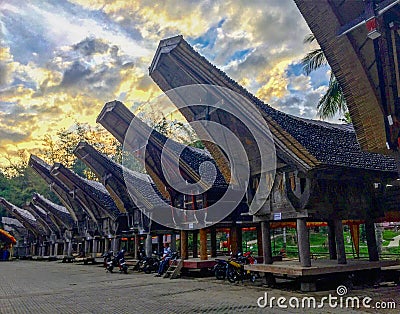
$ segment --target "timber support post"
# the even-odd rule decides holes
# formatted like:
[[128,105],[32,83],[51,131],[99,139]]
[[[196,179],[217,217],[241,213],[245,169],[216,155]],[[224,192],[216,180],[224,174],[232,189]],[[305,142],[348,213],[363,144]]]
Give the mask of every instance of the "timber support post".
[[242,252],[243,254],[243,245],[242,241],[243,233],[242,227],[239,225],[237,228],[237,242],[238,252]]
[[214,226],[210,228],[210,232],[211,248],[211,257],[217,257],[217,240],[216,236],[217,234],[216,229]]
[[257,238],[258,252],[257,251],[258,256],[263,256],[263,244],[262,235],[261,224],[257,224],[256,230],[257,236]]
[[347,264],[344,239],[343,231],[343,227],[342,220],[340,219],[335,219],[334,222],[335,235],[337,251],[337,258],[338,264]]
[[171,241],[170,246],[172,251],[176,251],[176,232],[175,234],[172,230],[171,235]]
[[334,222],[331,220],[330,220],[326,223],[328,223],[328,240],[329,258],[332,260],[336,260],[337,258],[336,244],[335,231]]
[[198,234],[199,234],[198,230],[194,230],[192,233],[192,246],[193,258],[198,258]]
[[72,256],[72,238],[68,243],[68,249],[67,254],[68,256]]
[[311,267],[310,245],[309,236],[306,223],[306,218],[298,218],[297,221],[296,225],[297,229],[298,245],[299,257],[301,266],[306,267]]
[[367,221],[365,222],[365,226],[367,245],[368,249],[369,261],[379,261],[379,255],[376,238],[375,231],[375,225],[373,221]]
[[163,251],[163,244],[164,236],[162,234],[158,234],[160,235],[157,235],[157,252],[159,252],[159,253]]
[[184,230],[181,230],[180,241],[181,259],[188,259],[188,231]]
[[262,239],[263,255],[263,263],[266,264],[271,264],[273,263],[272,252],[271,240],[270,229],[270,225],[269,221],[262,221],[261,224]]
[[230,229],[230,235],[229,233],[230,240],[231,252],[234,256],[235,255],[238,253],[238,237],[237,233],[238,233],[237,227],[236,225],[232,225]]
[[202,260],[206,260],[208,259],[207,248],[207,230],[203,228],[204,229],[200,229],[199,234],[200,232],[200,259]]
[[139,241],[139,236],[136,232],[134,235],[134,259],[137,260],[138,258]]
[[147,257],[148,257],[152,256],[152,237],[150,233],[148,234],[147,234],[145,242],[145,252]]

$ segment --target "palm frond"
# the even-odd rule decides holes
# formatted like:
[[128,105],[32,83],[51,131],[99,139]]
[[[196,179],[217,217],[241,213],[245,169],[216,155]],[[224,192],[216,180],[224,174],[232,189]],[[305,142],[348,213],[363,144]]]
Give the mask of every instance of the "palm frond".
[[307,35],[306,35],[304,39],[303,38],[303,43],[306,44],[310,44],[315,41],[316,41],[315,35],[312,33]]
[[330,118],[334,117],[336,113],[343,114],[348,111],[346,102],[342,91],[338,81],[337,81],[335,76],[331,73],[330,81],[329,84],[328,89],[325,95],[321,99],[317,107],[317,112],[319,117],[323,119]]
[[313,71],[319,68],[328,64],[325,56],[321,48],[320,48],[313,50],[303,57],[300,64],[301,64],[306,75],[308,75]]

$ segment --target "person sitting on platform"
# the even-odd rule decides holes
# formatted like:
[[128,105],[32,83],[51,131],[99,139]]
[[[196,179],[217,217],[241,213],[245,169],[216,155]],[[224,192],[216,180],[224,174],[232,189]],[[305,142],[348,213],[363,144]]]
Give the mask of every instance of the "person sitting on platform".
[[170,259],[172,254],[171,249],[169,246],[169,243],[164,243],[164,246],[163,255],[161,259],[158,271],[158,273],[156,276],[156,277],[160,277],[164,272],[166,265],[168,265]]

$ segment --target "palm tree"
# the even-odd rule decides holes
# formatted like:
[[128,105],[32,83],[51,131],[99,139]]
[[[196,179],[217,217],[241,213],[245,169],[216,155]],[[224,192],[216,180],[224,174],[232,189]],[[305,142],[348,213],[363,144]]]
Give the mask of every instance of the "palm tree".
[[[336,78],[332,72],[331,73],[328,88],[324,96],[320,100],[317,106],[317,113],[319,117],[323,119],[330,118],[334,116],[338,113],[344,117],[340,120],[350,123],[351,122],[345,98],[342,90]],[[305,74],[309,75],[313,71],[323,66],[328,65],[326,58],[321,48],[317,48],[309,52],[301,61]],[[314,34],[310,34],[304,38],[304,43],[310,44],[316,40]]]

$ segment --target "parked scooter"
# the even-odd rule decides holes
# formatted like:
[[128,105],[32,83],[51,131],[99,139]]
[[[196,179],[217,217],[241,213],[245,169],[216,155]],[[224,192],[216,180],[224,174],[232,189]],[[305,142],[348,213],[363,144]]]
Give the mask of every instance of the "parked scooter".
[[128,267],[126,264],[124,256],[125,251],[123,250],[122,250],[118,252],[116,256],[113,255],[113,251],[108,252],[103,255],[104,261],[103,259],[103,264],[106,270],[111,273],[113,272],[114,268],[118,268],[120,272],[124,272],[126,275],[128,272]]
[[115,266],[116,265],[118,267],[120,272],[124,272],[126,275],[128,272],[128,267],[126,264],[125,258],[124,257],[125,251],[123,248],[122,250],[118,252],[118,253],[113,260]]
[[138,259],[134,267],[133,268],[134,271],[143,271],[143,265],[144,261],[146,258],[145,252],[143,251],[139,251],[138,258]]
[[152,256],[148,257],[144,257],[141,269],[144,273],[149,274],[153,272],[158,271],[159,266],[160,262],[160,254],[155,251],[154,251]]
[[243,255],[239,252],[237,256],[238,257],[229,259],[227,262],[228,265],[226,275],[228,280],[232,283],[249,279],[253,283],[259,277],[259,273],[246,270],[244,269],[244,265],[248,264],[252,264],[256,263],[256,259],[252,257],[251,252],[247,252]]
[[213,269],[216,279],[220,280],[224,280],[226,277],[228,267],[228,263],[226,260],[220,259],[215,259],[216,263]]
[[103,265],[106,270],[111,273],[113,272],[114,267],[113,258],[114,260],[113,251],[109,251],[103,254]]

